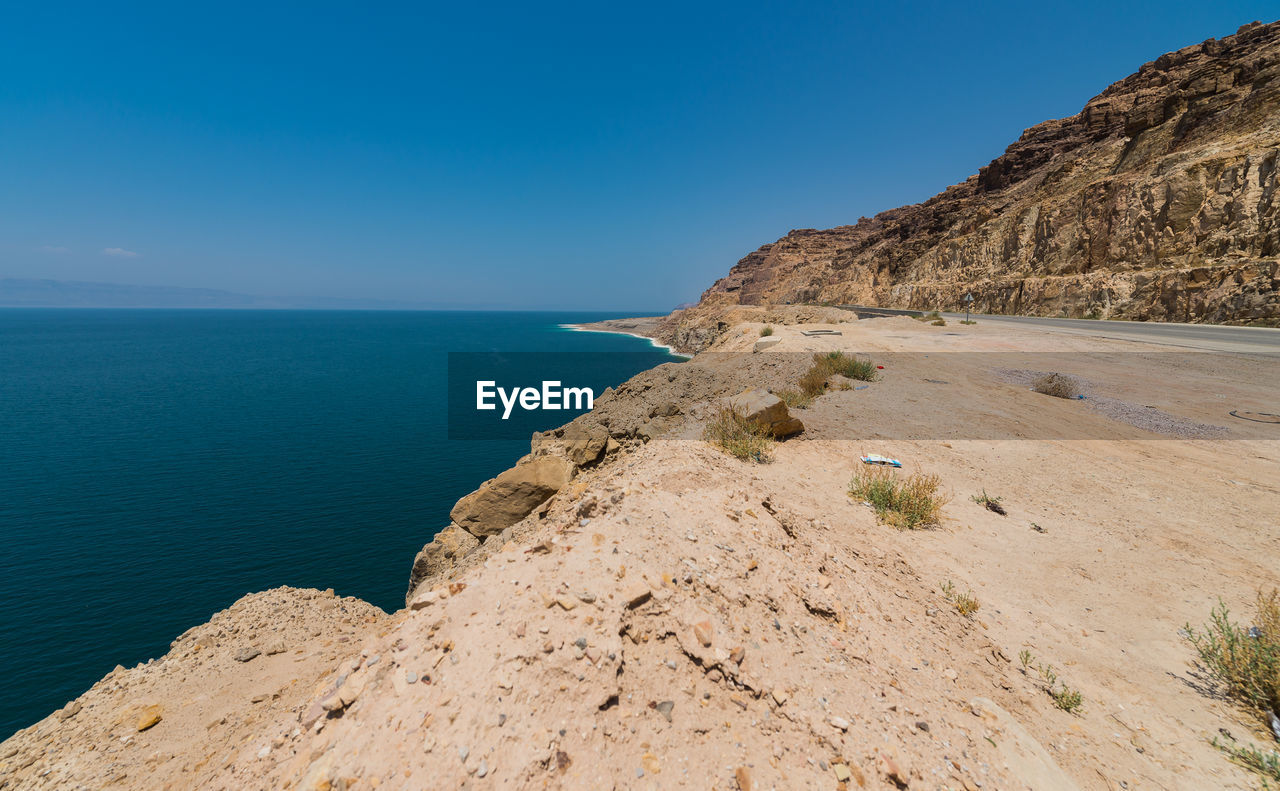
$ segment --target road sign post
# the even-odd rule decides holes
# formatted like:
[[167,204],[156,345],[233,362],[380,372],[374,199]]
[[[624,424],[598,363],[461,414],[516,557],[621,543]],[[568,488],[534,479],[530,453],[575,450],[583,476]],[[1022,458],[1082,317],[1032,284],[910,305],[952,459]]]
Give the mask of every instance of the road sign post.
[[966,310],[965,323],[968,324],[970,320],[969,311],[970,313],[970,306],[974,299],[972,293],[968,293],[964,299]]

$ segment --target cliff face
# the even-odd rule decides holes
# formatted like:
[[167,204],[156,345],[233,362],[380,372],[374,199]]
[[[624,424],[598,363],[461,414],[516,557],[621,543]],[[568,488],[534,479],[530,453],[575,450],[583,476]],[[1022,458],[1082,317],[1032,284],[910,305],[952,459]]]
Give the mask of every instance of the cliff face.
[[1277,156],[1280,152],[1280,24],[1246,24],[1236,34],[1166,54],[1106,89],[1073,117],[1035,125],[979,173],[923,203],[887,211],[853,225],[826,230],[799,229],[745,257],[701,296],[700,307],[827,302],[933,309],[958,309],[966,293],[973,293],[975,311],[1222,323],[1280,323],[1277,262],[1280,240],[1277,199]]

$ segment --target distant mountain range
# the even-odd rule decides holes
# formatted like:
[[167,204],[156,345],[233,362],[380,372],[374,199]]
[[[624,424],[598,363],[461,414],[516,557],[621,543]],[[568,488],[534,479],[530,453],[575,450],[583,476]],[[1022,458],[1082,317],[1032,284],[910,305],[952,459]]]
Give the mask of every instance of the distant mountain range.
[[0,279],[0,307],[63,308],[172,308],[246,309],[395,310],[470,309],[505,309],[508,305],[456,305],[439,303],[340,298],[257,296],[212,289],[153,286],[33,279]]

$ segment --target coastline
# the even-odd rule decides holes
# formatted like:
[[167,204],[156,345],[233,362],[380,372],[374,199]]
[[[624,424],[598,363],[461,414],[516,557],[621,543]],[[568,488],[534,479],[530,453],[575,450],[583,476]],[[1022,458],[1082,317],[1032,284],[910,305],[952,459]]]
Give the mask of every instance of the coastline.
[[672,355],[689,360],[693,355],[678,351],[673,345],[662,342],[657,335],[658,325],[667,317],[655,316],[605,320],[605,321],[576,324],[560,324],[561,328],[572,331],[617,334],[625,335],[648,340],[653,347],[663,350]]

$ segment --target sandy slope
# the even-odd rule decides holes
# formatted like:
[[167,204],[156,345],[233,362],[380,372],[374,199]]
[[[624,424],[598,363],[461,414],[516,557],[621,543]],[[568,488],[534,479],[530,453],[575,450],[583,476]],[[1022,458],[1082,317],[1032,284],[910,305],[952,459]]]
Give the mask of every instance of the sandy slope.
[[[778,325],[779,345],[750,355],[760,325],[736,327],[678,373],[666,365],[615,395],[618,412],[676,398],[683,410],[648,442],[633,441],[579,477],[520,525],[505,546],[491,544],[419,609],[343,622],[298,609],[306,671],[293,684],[271,669],[280,697],[265,709],[245,695],[209,697],[227,710],[207,728],[181,727],[170,717],[139,733],[131,706],[154,702],[171,708],[213,690],[209,674],[275,668],[282,655],[207,664],[182,640],[156,671],[134,670],[120,692],[109,677],[87,694],[80,713],[64,721],[55,714],[0,749],[0,787],[93,787],[115,767],[120,788],[760,788],[1245,788],[1252,781],[1205,742],[1221,726],[1243,736],[1250,724],[1204,690],[1178,628],[1202,620],[1219,595],[1240,611],[1257,585],[1276,584],[1280,558],[1280,426],[1235,425],[1225,409],[1274,407],[1275,361],[1231,356],[1170,357],[1138,344],[987,326],[934,328],[906,318],[840,324],[841,337],[812,338]],[[829,392],[800,413],[807,432],[779,445],[772,465],[742,463],[699,440],[701,415],[741,383],[787,387],[812,350],[860,351],[886,361],[881,380],[864,389]],[[1122,368],[1089,368],[1090,392],[1233,432],[1229,440],[1170,440],[1077,403],[1051,399],[994,376],[985,358],[948,351],[1055,353],[1024,358],[1028,368],[1063,352],[1124,352]],[[861,452],[883,452],[940,477],[952,497],[938,529],[898,533],[845,493]],[[1082,714],[1061,712],[1017,656],[1025,648],[1085,695]],[[982,607],[971,619],[961,616],[941,593],[945,580],[976,595]],[[968,499],[982,490],[1003,497],[1009,516],[992,514]],[[83,717],[88,711],[127,709],[128,718]]]

